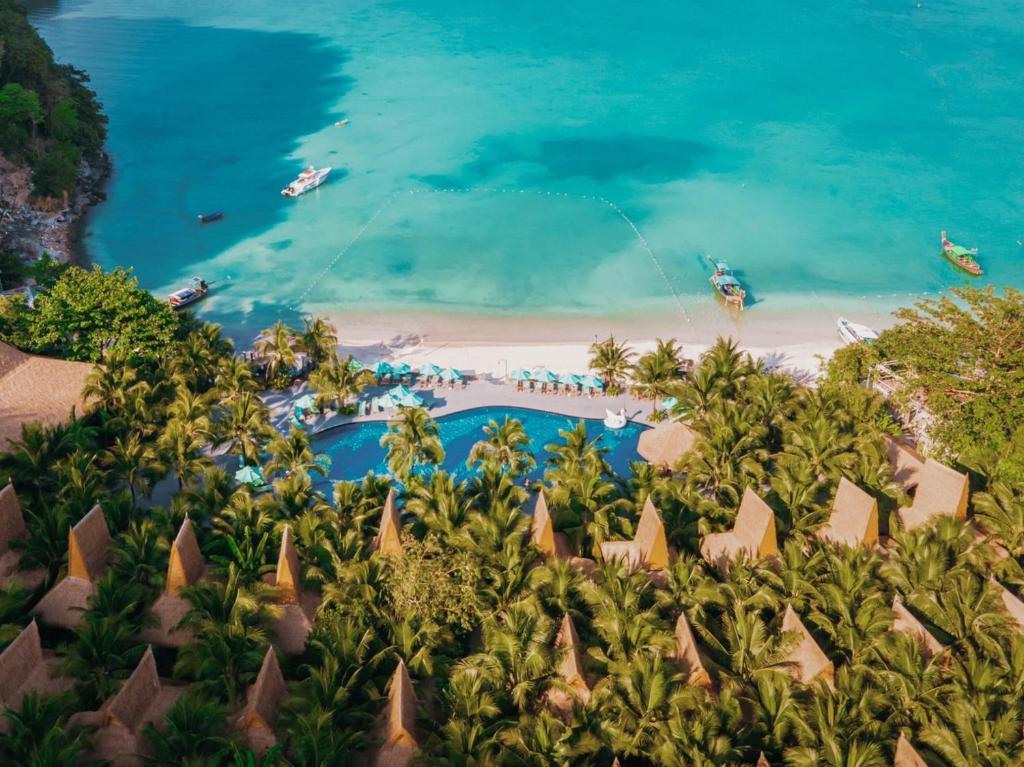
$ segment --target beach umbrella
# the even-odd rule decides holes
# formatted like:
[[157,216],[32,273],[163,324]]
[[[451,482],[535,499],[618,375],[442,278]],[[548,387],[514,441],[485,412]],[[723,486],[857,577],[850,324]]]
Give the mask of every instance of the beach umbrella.
[[315,406],[314,398],[307,393],[295,401],[294,407],[301,410],[312,410]]
[[661,404],[665,410],[669,410],[675,407],[679,403],[676,397],[669,396],[662,400]]
[[393,369],[390,363],[384,360],[379,360],[371,369],[378,378],[393,373]]
[[581,381],[582,386],[589,389],[593,389],[604,390],[604,384],[601,379],[591,374],[586,375],[582,376]]
[[266,484],[262,471],[259,467],[246,466],[235,472],[234,476],[236,481],[241,484],[247,484],[253,487],[258,487]]
[[513,380],[523,381],[531,379],[531,371],[524,369],[516,369],[510,374],[510,378]]
[[575,374],[570,374],[566,373],[558,376],[558,383],[562,385],[571,386],[579,385],[581,381],[581,377]]
[[405,385],[398,385],[387,391],[387,395],[391,397],[396,401],[404,398],[413,393]]
[[356,372],[358,372],[366,368],[364,364],[355,358],[351,358],[349,365],[350,369]]
[[410,392],[409,394],[395,401],[396,406],[413,408],[422,407],[424,403],[422,399],[414,393]]
[[424,377],[430,377],[438,375],[442,371],[441,367],[433,363],[424,363],[417,371],[418,375]]
[[545,369],[541,369],[533,372],[532,377],[531,375],[532,380],[543,383],[552,383],[557,381],[558,377],[553,373]]
[[463,380],[460,372],[452,368],[444,368],[439,374],[440,380],[451,382]]
[[411,366],[404,362],[399,362],[392,365],[392,373],[399,376],[405,375],[411,372]]

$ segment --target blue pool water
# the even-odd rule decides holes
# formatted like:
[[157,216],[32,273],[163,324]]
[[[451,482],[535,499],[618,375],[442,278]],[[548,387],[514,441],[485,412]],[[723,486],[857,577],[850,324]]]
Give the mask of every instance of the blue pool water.
[[[847,300],[862,308],[904,303],[970,280],[938,257],[940,228],[956,242],[978,247],[987,275],[974,284],[1024,285],[1024,77],[1024,5],[1017,0],[730,1],[406,0],[251,0],[243,5],[225,0],[31,0],[32,18],[60,58],[88,71],[110,117],[109,148],[116,166],[107,201],[95,210],[86,227],[85,247],[97,263],[133,265],[144,287],[166,292],[198,272],[221,283],[199,311],[237,337],[305,312],[404,312],[452,315],[627,317],[713,315],[706,255],[728,259],[751,289],[750,323],[786,307],[831,312]],[[309,162],[336,168],[323,188],[296,201],[280,197],[279,190]],[[200,227],[196,213],[224,209],[224,221]]]
[[[507,417],[520,420],[531,439],[531,448],[539,466],[529,477],[538,480],[542,475],[549,454],[543,449],[545,445],[560,441],[559,430],[575,427],[579,419],[542,411],[520,408],[493,407],[475,409],[441,417],[437,420],[446,453],[443,468],[460,477],[470,477],[471,471],[465,463],[473,444],[484,438],[483,428],[492,418],[500,423]],[[378,443],[389,427],[386,422],[370,422],[345,426],[327,433],[313,442],[316,452],[328,455],[332,461],[330,480],[358,480],[371,471],[379,475],[386,474],[385,450]],[[646,427],[633,423],[618,431],[607,431],[600,420],[585,420],[589,437],[601,439],[601,444],[609,449],[606,458],[617,475],[624,477],[630,476],[629,463],[640,458],[636,451],[639,436]]]

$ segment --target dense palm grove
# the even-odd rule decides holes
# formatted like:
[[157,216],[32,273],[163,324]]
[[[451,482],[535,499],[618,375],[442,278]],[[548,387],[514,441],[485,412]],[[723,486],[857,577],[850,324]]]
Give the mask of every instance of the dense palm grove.
[[[263,334],[261,382],[212,325],[196,328],[161,358],[132,358],[114,349],[88,384],[97,411],[60,429],[29,428],[0,464],[17,488],[31,534],[20,543],[23,567],[44,567],[48,579],[38,594],[14,587],[0,595],[0,643],[6,644],[27,624],[38,596],[62,576],[70,527],[99,501],[114,539],[114,557],[75,633],[43,633],[75,687],[62,697],[28,696],[0,736],[0,763],[62,766],[81,762],[89,749],[90,730],[66,727],[70,714],[99,707],[134,669],[146,647],[136,637],[162,587],[170,543],[187,512],[215,576],[187,589],[192,644],[156,653],[161,676],[192,684],[159,727],[146,729],[155,765],[347,765],[371,755],[390,676],[402,658],[416,683],[421,764],[442,765],[634,765],[753,765],[762,753],[769,764],[867,766],[892,764],[896,738],[903,732],[932,765],[1021,765],[1023,749],[1024,637],[1002,613],[989,577],[1024,592],[1024,490],[975,466],[971,524],[952,519],[904,534],[887,517],[904,498],[890,471],[882,438],[898,429],[879,396],[834,372],[816,389],[801,388],[720,340],[689,369],[673,341],[638,359],[614,339],[594,347],[594,367],[614,386],[634,385],[649,400],[674,395],[673,416],[686,419],[703,438],[671,476],[638,462],[629,478],[616,477],[583,427],[565,430],[545,470],[543,485],[552,516],[576,555],[598,560],[589,578],[564,559],[544,559],[529,538],[532,494],[519,479],[535,465],[528,436],[516,421],[490,424],[472,453],[473,479],[462,481],[434,468],[445,454],[435,424],[424,410],[405,410],[384,439],[392,475],[326,487],[307,434],[272,430],[259,390],[291,365],[300,346],[320,364],[314,375],[337,407],[363,384],[337,356],[331,328],[312,320],[302,335],[275,328]],[[292,527],[307,589],[323,595],[315,626],[302,656],[279,655],[290,693],[276,725],[279,746],[259,759],[239,746],[230,725],[261,665],[278,605],[263,576],[274,570],[284,525]],[[782,554],[774,561],[743,562],[719,573],[699,559],[700,536],[729,528],[746,487],[754,488],[775,510]],[[883,550],[830,548],[816,539],[841,476],[877,497],[891,544]],[[600,561],[600,542],[631,537],[646,498],[653,498],[678,556],[659,585],[619,563]],[[556,631],[566,613],[576,622],[593,696],[567,716],[552,710],[548,696],[567,686],[557,672]],[[787,604],[794,608],[836,667],[834,687],[794,683],[783,660],[796,638],[779,627]],[[688,685],[673,656],[673,626],[685,611],[714,682],[709,689]],[[891,603],[897,594],[948,649],[931,659],[906,635],[893,633]],[[397,557],[372,553],[383,506],[393,488],[403,513],[403,553]],[[210,445],[263,468],[273,490],[258,495],[211,462]],[[164,507],[147,501],[159,479],[179,489]]]

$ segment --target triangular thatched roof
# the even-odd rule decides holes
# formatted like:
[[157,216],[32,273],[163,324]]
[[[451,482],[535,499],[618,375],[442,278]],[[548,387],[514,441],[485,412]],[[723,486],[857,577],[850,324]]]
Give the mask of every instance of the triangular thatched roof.
[[904,606],[897,595],[893,600],[892,607],[894,618],[892,631],[906,635],[919,644],[925,657],[930,658],[941,653],[945,648],[909,610]]
[[895,481],[902,486],[905,491],[909,491],[918,485],[919,475],[924,466],[925,458],[903,439],[886,436],[885,440],[889,462],[892,469]]
[[968,477],[932,459],[927,459],[921,472],[912,505],[898,510],[898,515],[903,527],[908,530],[930,522],[941,516],[953,516],[962,520],[966,519],[969,491]]
[[789,672],[794,679],[803,684],[810,684],[820,676],[824,676],[831,686],[834,675],[834,666],[813,638],[791,606],[787,606],[781,627],[784,632],[795,632],[800,640],[787,655],[785,661],[789,667]]
[[7,553],[10,549],[11,542],[26,536],[27,530],[17,495],[12,484],[8,483],[0,492],[0,555]]
[[296,604],[300,602],[302,593],[301,584],[301,573],[298,554],[293,541],[291,525],[286,525],[283,531],[276,573],[275,583],[278,593],[278,602],[285,604]]
[[756,767],[771,767],[771,765],[764,753],[760,752]]
[[64,578],[51,589],[36,605],[31,612],[45,624],[73,630],[81,621],[90,599],[95,592],[96,586],[92,581],[79,577],[69,576]]
[[533,506],[531,525],[531,542],[547,556],[556,556],[556,550],[555,533],[551,516],[548,507],[544,490],[542,487],[536,494]]
[[169,594],[175,594],[185,587],[191,586],[198,582],[205,570],[205,562],[200,550],[190,519],[186,515],[171,547],[165,586],[165,592]]
[[375,767],[405,767],[415,754],[419,747],[415,732],[416,708],[416,700],[411,678],[403,660],[400,659],[389,684],[388,700],[383,723],[383,741],[374,761]]
[[897,741],[894,758],[893,767],[929,767],[921,757],[913,747],[905,735],[901,733]]
[[397,507],[394,495],[394,490],[390,488],[383,509],[378,534],[374,540],[373,547],[378,553],[396,556],[402,554],[401,533],[401,519]]
[[666,569],[669,565],[669,555],[666,535],[663,523],[652,499],[649,495],[645,502],[638,524],[634,540],[639,547],[643,557],[644,564],[650,569]]
[[833,510],[826,526],[818,531],[818,537],[831,543],[850,547],[874,545],[878,541],[879,531],[878,509],[877,501],[843,476],[839,483],[833,505]]
[[150,719],[146,718],[148,709],[159,698],[161,686],[151,646],[145,652],[137,666],[116,695],[104,707],[106,724],[120,726],[134,732]]
[[994,577],[990,577],[991,584],[997,589],[1004,608],[1009,615],[1018,631],[1024,631],[1024,602],[1015,595],[994,578]]
[[0,709],[7,708],[19,709],[24,695],[33,690],[42,694],[56,693],[70,686],[72,680],[55,677],[51,675],[50,663],[44,657],[38,625],[33,620],[0,654]]
[[273,647],[269,647],[266,653],[255,683],[248,689],[246,705],[239,719],[238,727],[247,746],[260,756],[276,744],[276,738],[274,731],[279,706],[287,696],[286,684]]
[[96,581],[105,568],[111,538],[102,509],[98,503],[69,531],[68,569],[67,575],[91,581]]
[[642,458],[652,465],[671,470],[675,469],[681,459],[691,451],[698,437],[697,433],[684,424],[677,421],[667,420],[656,426],[643,432],[639,437],[637,451]]
[[707,534],[701,542],[701,554],[706,561],[715,566],[720,566],[734,561],[741,552],[748,558],[754,560],[776,555],[778,548],[774,512],[749,486],[745,490],[731,532]]
[[558,666],[558,675],[572,687],[577,697],[583,700],[589,699],[591,690],[583,674],[582,656],[580,648],[580,641],[571,617],[567,612],[564,616],[555,640],[555,648],[562,654]]
[[675,658],[680,664],[687,677],[688,684],[704,687],[710,686],[710,677],[703,664],[693,633],[686,617],[685,610],[679,614],[676,624],[674,633],[676,645]]

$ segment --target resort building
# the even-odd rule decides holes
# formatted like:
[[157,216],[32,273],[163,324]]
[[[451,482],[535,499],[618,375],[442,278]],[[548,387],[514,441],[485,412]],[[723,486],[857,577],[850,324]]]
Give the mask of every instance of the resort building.
[[919,645],[925,658],[929,659],[943,652],[944,647],[910,611],[906,608],[897,595],[893,601],[892,608],[894,616],[892,631],[906,635]]
[[913,747],[905,735],[901,733],[897,741],[894,760],[893,767],[930,767]]
[[554,709],[566,717],[571,716],[574,700],[586,705],[592,694],[591,688],[584,676],[580,641],[573,621],[570,615],[566,613],[563,617],[555,642],[555,649],[559,656],[557,672],[562,681],[568,686],[570,691],[554,688],[548,692],[548,699]]
[[606,561],[617,560],[623,562],[631,569],[665,570],[669,565],[670,555],[663,523],[651,498],[647,496],[633,541],[615,541],[601,543],[601,554]]
[[316,612],[320,602],[320,596],[302,589],[301,564],[293,540],[292,526],[286,525],[283,531],[277,566],[272,582],[277,591],[277,600],[281,613],[275,624],[274,632],[276,645],[283,651],[289,654],[300,654],[305,648],[306,640],[312,628]]
[[825,679],[828,685],[832,687],[834,672],[833,664],[813,638],[791,606],[787,606],[783,617],[782,628],[783,632],[796,634],[797,642],[784,658],[789,673],[798,682],[807,686],[820,677]]
[[373,763],[375,767],[406,767],[419,750],[419,744],[415,734],[416,728],[416,700],[412,682],[404,661],[400,659],[391,679],[388,694],[388,701],[383,717],[382,728],[382,742]]
[[12,547],[12,543],[25,537],[28,532],[17,495],[12,484],[8,483],[0,492],[0,588],[7,589],[14,581],[33,591],[41,586],[45,578],[46,572],[40,569],[27,571],[19,569],[20,553]]
[[702,541],[700,549],[703,557],[709,564],[720,568],[732,563],[742,553],[749,561],[775,556],[778,552],[778,547],[774,512],[752,489],[746,488],[731,532],[708,534]]
[[256,680],[247,692],[246,705],[237,720],[235,728],[241,736],[243,743],[260,758],[278,742],[274,728],[277,720],[279,707],[287,699],[287,688],[273,647],[267,649]]
[[879,525],[877,501],[843,476],[839,482],[829,521],[817,534],[823,540],[833,544],[850,547],[862,546],[872,546],[878,542],[879,532]]
[[194,638],[194,632],[188,629],[176,628],[192,607],[191,603],[181,595],[182,590],[195,585],[206,575],[207,567],[196,539],[191,520],[186,515],[171,546],[163,593],[157,599],[151,608],[150,613],[155,625],[145,626],[138,636],[144,641],[164,647],[181,647],[186,645]]
[[932,521],[941,516],[952,516],[962,520],[966,519],[969,494],[969,486],[968,477],[932,459],[927,459],[917,475],[917,483],[912,505],[898,509],[897,516],[904,529],[910,530]]
[[[43,650],[37,623],[33,620],[0,654],[0,709],[20,709],[22,700],[27,693],[34,692],[41,694],[56,694],[71,688],[72,680],[59,675],[56,668],[57,656]],[[3,719],[0,723],[0,733],[10,723]]]
[[681,611],[675,626],[674,636],[676,645],[675,658],[679,663],[686,677],[688,684],[703,687],[709,687],[711,683],[710,677],[705,668],[698,649],[697,644],[686,616],[685,611]]
[[638,442],[637,451],[645,461],[666,471],[674,471],[682,460],[693,448],[698,438],[698,434],[685,424],[674,420],[666,420],[641,434]]
[[388,493],[382,512],[378,533],[373,542],[373,550],[383,555],[397,556],[402,553],[401,532],[401,519],[398,511],[393,488]]

